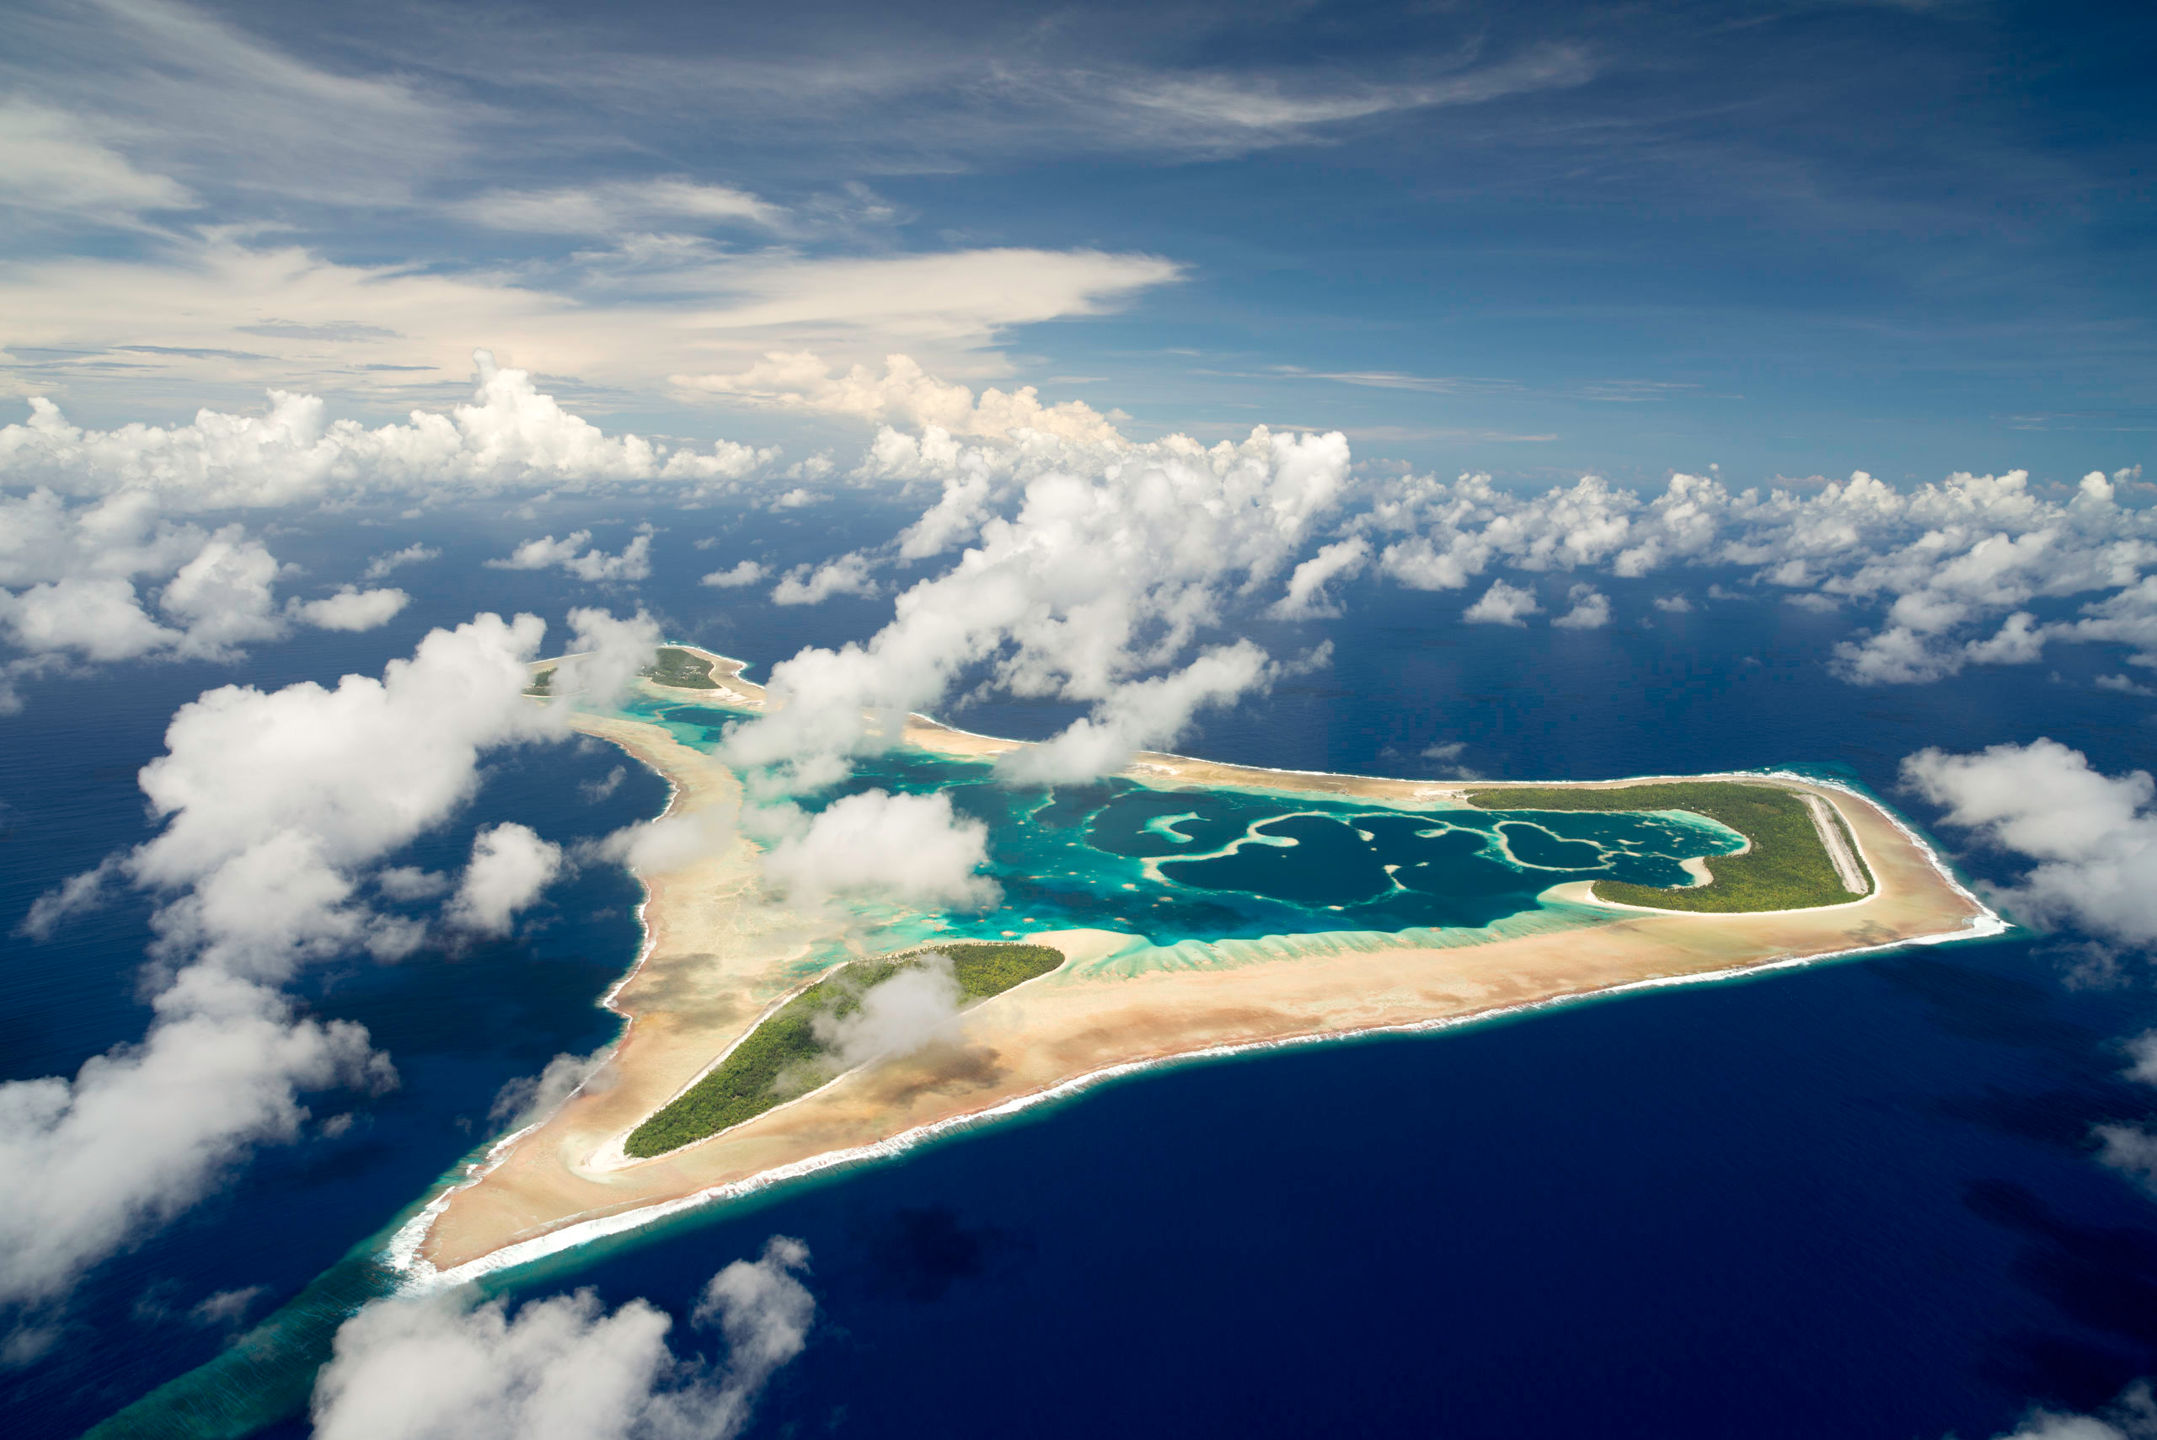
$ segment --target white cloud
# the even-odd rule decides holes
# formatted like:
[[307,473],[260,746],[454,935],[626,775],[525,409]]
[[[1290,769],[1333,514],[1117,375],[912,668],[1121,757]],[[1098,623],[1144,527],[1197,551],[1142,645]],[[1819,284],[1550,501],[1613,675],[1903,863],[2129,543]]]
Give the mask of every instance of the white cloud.
[[411,597],[400,588],[379,588],[362,591],[347,585],[330,596],[304,602],[288,602],[287,612],[303,622],[317,628],[350,632],[370,630],[387,623],[405,608]]
[[203,1328],[236,1324],[243,1319],[255,1301],[265,1293],[268,1287],[257,1285],[214,1292],[192,1307],[188,1313],[189,1321]]
[[372,583],[386,578],[396,570],[411,565],[430,562],[439,558],[442,552],[421,542],[416,542],[397,551],[372,557],[360,577],[363,583]]
[[37,1305],[61,1297],[81,1272],[202,1199],[257,1145],[293,1140],[308,1117],[295,1092],[338,1086],[388,1084],[392,1072],[371,1056],[365,1031],[351,1024],[294,1021],[281,1002],[255,986],[227,985],[214,1008],[166,1000],[144,1042],[87,1060],[72,1081],[56,1077],[0,1083],[0,1306]]
[[716,588],[742,588],[757,584],[767,576],[767,568],[757,561],[744,559],[730,568],[712,571],[703,576],[699,583],[704,586]]
[[2100,1142],[2098,1162],[2123,1173],[2147,1190],[2157,1195],[2157,1134],[2125,1124],[2103,1124],[2093,1127],[2092,1135]]
[[710,806],[684,814],[667,814],[620,829],[599,842],[593,853],[606,860],[624,864],[641,877],[673,872],[733,844],[739,835],[739,810],[728,806]]
[[1480,104],[1510,95],[1578,85],[1593,76],[1593,67],[1576,47],[1552,46],[1413,83],[1364,82],[1312,89],[1307,82],[1251,71],[1148,71],[1103,75],[1071,71],[1044,81],[1049,90],[1088,110],[1092,127],[1122,143],[1207,156],[1235,155],[1274,146],[1316,142],[1329,128],[1346,122],[1396,112]]
[[18,98],[0,103],[0,205],[41,214],[47,217],[134,227],[142,211],[190,209],[199,202],[185,187],[164,176],[145,172],[91,135],[78,119],[68,114]]
[[2148,1381],[2138,1381],[2129,1387],[2103,1417],[2042,1411],[2033,1411],[2016,1430],[1998,1440],[2153,1440],[2157,1435],[2157,1410]]
[[[295,1139],[306,1116],[297,1092],[339,1085],[386,1085],[393,1076],[357,1026],[299,1020],[273,988],[304,962],[359,947],[398,954],[419,940],[416,922],[373,912],[358,896],[368,868],[448,817],[473,793],[484,749],[559,734],[554,716],[521,695],[544,626],[530,616],[509,624],[488,614],[456,629],[431,631],[409,660],[391,661],[380,680],[349,674],[334,690],[303,682],[272,692],[226,685],[182,707],[167,729],[166,752],[141,770],[140,783],[162,828],[152,839],[66,888],[32,914],[33,933],[94,900],[101,879],[119,872],[158,896],[154,1020],[144,1042],[87,1061],[72,1081],[53,1077],[0,1084],[0,1301],[34,1306],[55,1301],[83,1270],[194,1203],[258,1145]],[[432,888],[418,872],[387,870],[376,881],[385,896],[415,898]],[[506,886],[488,884],[483,898],[500,902]]]
[[[241,642],[275,637],[282,629],[271,590],[281,568],[268,551],[236,524],[211,532],[164,519],[147,496],[118,494],[93,504],[72,506],[49,490],[36,490],[17,498],[0,497],[0,587],[0,616],[15,647],[35,654],[67,650],[91,660],[127,659],[154,652],[229,659]],[[162,618],[153,618],[136,584],[164,582],[152,596]]]
[[164,830],[130,854],[125,867],[138,883],[172,895],[156,922],[168,942],[241,972],[278,978],[310,954],[361,943],[375,930],[375,919],[351,901],[357,871],[445,818],[466,800],[477,782],[477,757],[484,748],[560,734],[553,716],[524,700],[525,665],[544,632],[537,618],[482,616],[453,630],[430,631],[409,660],[391,660],[380,680],[349,674],[333,690],[308,682],[267,693],[238,685],[212,690],[178,711],[167,732],[167,753],[143,768],[140,781]]
[[[1153,255],[993,247],[907,255],[806,255],[784,247],[739,252],[688,237],[631,237],[583,253],[559,271],[344,264],[297,245],[256,243],[243,231],[169,237],[154,259],[86,255],[0,258],[0,345],[15,353],[66,353],[78,362],[65,372],[70,387],[166,402],[207,385],[313,390],[376,403],[401,400],[415,384],[451,383],[462,375],[475,337],[537,369],[600,389],[687,397],[722,395],[698,379],[779,351],[831,354],[842,364],[903,349],[944,368],[1001,366],[989,349],[1014,327],[1108,312],[1140,292],[1181,278],[1181,266]],[[81,362],[108,356],[128,364],[100,375]]]
[[1594,629],[1606,627],[1611,622],[1611,608],[1607,597],[1590,585],[1577,583],[1569,588],[1568,599],[1572,608],[1562,615],[1554,617],[1551,623],[1554,627],[1572,629]]
[[934,427],[949,435],[998,439],[1029,431],[1080,444],[1113,444],[1123,440],[1111,416],[1104,416],[1079,400],[1043,405],[1033,385],[1008,392],[991,387],[977,395],[967,385],[943,381],[927,373],[913,357],[903,354],[886,355],[881,375],[860,363],[839,374],[817,354],[773,352],[739,373],[678,377],[684,387],[775,408],[841,416],[917,429]]
[[120,660],[175,647],[184,639],[184,632],[158,624],[141,606],[133,586],[121,577],[74,578],[37,585],[18,593],[0,592],[0,620],[5,622],[11,644],[34,655],[72,650],[92,661]]
[[1369,542],[1359,535],[1321,547],[1311,558],[1300,563],[1292,573],[1283,596],[1268,612],[1277,618],[1290,619],[1336,617],[1341,610],[1325,589],[1333,580],[1353,577],[1366,567],[1372,554]]
[[649,556],[651,535],[648,527],[632,538],[619,554],[610,554],[590,545],[591,531],[579,529],[557,541],[552,534],[520,544],[508,557],[486,561],[488,568],[536,570],[558,567],[580,579],[593,583],[636,581],[648,578],[651,572]]
[[281,567],[261,543],[244,538],[238,527],[228,527],[210,538],[196,555],[180,568],[159,596],[160,607],[187,627],[180,652],[210,658],[233,658],[242,644],[276,638],[283,631],[274,609],[272,587]]
[[958,1016],[963,994],[948,957],[934,953],[919,963],[907,965],[862,993],[855,1008],[842,1015],[827,1011],[817,1014],[813,1027],[816,1038],[839,1067],[847,1069],[912,1053],[931,1045],[953,1043],[959,1036]]
[[557,696],[574,696],[599,706],[611,705],[625,693],[636,676],[654,663],[662,637],[658,622],[642,609],[625,619],[599,608],[573,608],[567,615],[572,629],[569,654],[558,664],[552,690]]
[[2138,949],[2157,945],[2157,810],[2152,810],[2153,781],[2145,770],[2110,778],[2093,770],[2082,753],[2045,738],[2026,745],[1999,744],[1977,754],[1953,755],[1929,748],[1904,760],[1903,778],[1927,798],[1947,807],[1946,823],[1973,831],[1986,842],[2034,863],[2023,877],[2001,893],[2004,899],[2035,924],[2071,923],[2106,940]]
[[1525,624],[1524,616],[1540,613],[1542,608],[1533,589],[1513,586],[1502,580],[1495,580],[1484,595],[1464,610],[1463,618],[1466,622],[1521,626]]
[[1269,686],[1279,672],[1261,649],[1246,639],[1206,650],[1178,672],[1120,684],[1088,715],[1047,741],[998,757],[997,771],[1015,781],[1052,784],[1086,780],[1124,768],[1139,750],[1173,744],[1187,729],[1198,710],[1224,706],[1249,693]]
[[565,1053],[554,1055],[538,1076],[515,1079],[502,1086],[490,1107],[489,1119],[512,1133],[551,1114],[581,1088],[606,1089],[609,1083],[603,1071],[615,1048],[610,1043],[586,1056]]
[[[1976,664],[2030,664],[2055,640],[2122,643],[2157,658],[2157,582],[2140,571],[2157,560],[2157,514],[2118,505],[2113,481],[2093,472],[2063,502],[2041,498],[2021,471],[1998,476],[1959,474],[1905,493],[1861,472],[1815,490],[1730,491],[1717,479],[1679,474],[1652,500],[1594,478],[1536,493],[1509,492],[1478,473],[1447,483],[1419,476],[1389,485],[1354,526],[1380,544],[1379,570],[1416,589],[1461,589],[1496,565],[1540,572],[1591,570],[1634,579],[1680,564],[1750,566],[1757,582],[1790,592],[1792,603],[1827,612],[1848,604],[1881,611],[1878,624],[1837,647],[1833,669],[1857,684],[1924,683]],[[2027,606],[2032,599],[2111,591],[2072,621],[2040,622]]]
[[283,638],[292,622],[344,630],[367,629],[388,621],[406,602],[402,591],[344,589],[329,597],[279,606],[273,589],[287,569],[239,524],[211,531],[163,517],[153,495],[125,490],[91,502],[72,504],[48,489],[14,497],[0,496],[0,636],[24,657],[0,669],[0,702],[6,699],[5,677],[67,658],[98,663],[140,658],[236,660],[247,645]]
[[373,883],[385,897],[400,901],[413,901],[437,898],[449,892],[453,883],[447,876],[412,866],[384,867],[373,875]]
[[902,549],[918,558],[974,537],[954,567],[899,594],[892,621],[865,644],[808,649],[774,668],[770,684],[777,708],[731,732],[725,753],[785,787],[827,783],[844,771],[847,757],[892,743],[903,715],[939,704],[969,667],[986,666],[988,688],[1022,696],[1054,696],[1098,707],[1075,737],[1113,725],[1123,747],[1135,722],[1148,735],[1180,728],[1180,717],[1162,717],[1151,702],[1179,694],[1201,704],[1210,692],[1201,684],[1133,695],[1112,713],[1107,707],[1124,686],[1180,659],[1227,602],[1274,578],[1295,557],[1319,519],[1336,505],[1347,483],[1348,445],[1341,435],[1276,435],[1260,428],[1242,443],[1204,447],[1183,437],[1099,450],[1047,440],[963,447],[933,432],[918,441],[889,431],[879,437],[875,464],[938,475],[945,486],[931,525],[911,528]]
[[492,937],[507,934],[517,915],[534,903],[561,870],[562,852],[558,845],[548,842],[524,825],[508,821],[480,831],[475,837],[471,859],[444,915],[451,925]]
[[2146,1084],[2157,1085],[2157,1030],[2149,1030],[2131,1038],[2125,1045],[2132,1062],[2129,1068],[2123,1073],[2129,1078]]
[[998,887],[977,872],[987,863],[985,824],[955,816],[948,795],[891,794],[879,789],[841,797],[809,818],[776,809],[763,812],[763,824],[793,823],[764,856],[764,876],[774,888],[804,904],[833,895],[866,893],[890,895],[913,904],[979,908],[994,902]]
[[856,551],[814,566],[803,564],[788,572],[774,588],[770,597],[775,604],[794,606],[819,604],[834,595],[874,596],[877,592],[867,558]]
[[416,493],[430,498],[444,489],[485,492],[516,488],[568,489],[651,482],[689,491],[739,480],[775,460],[777,452],[716,441],[708,453],[684,448],[669,452],[634,434],[610,436],[536,389],[526,371],[497,367],[489,351],[473,352],[479,378],[473,401],[444,412],[414,410],[409,423],[368,429],[350,420],[331,420],[321,399],[273,389],[266,414],[240,415],[203,410],[188,425],[165,428],[135,424],[104,432],[76,428],[47,400],[33,397],[29,422],[0,427],[0,480],[92,497],[127,491],[151,497],[166,512],[293,504],[333,496]]
[[331,1359],[317,1378],[312,1409],[318,1440],[416,1440],[453,1435],[475,1440],[579,1440],[589,1437],[636,1437],[640,1440],[728,1440],[740,1432],[769,1376],[803,1350],[815,1312],[815,1299],[797,1277],[809,1258],[801,1242],[774,1236],[757,1261],[731,1263],[708,1283],[692,1317],[699,1328],[717,1323],[728,1344],[728,1361],[717,1371],[675,1355],[667,1343],[670,1317],[640,1299],[607,1312],[590,1289],[525,1304],[513,1317],[500,1299],[470,1309],[456,1297],[395,1298],[371,1302],[338,1329]]
[[468,221],[495,229],[554,234],[605,236],[661,228],[671,224],[777,227],[785,222],[785,211],[737,188],[677,178],[649,178],[543,190],[491,190],[451,206],[451,213]]

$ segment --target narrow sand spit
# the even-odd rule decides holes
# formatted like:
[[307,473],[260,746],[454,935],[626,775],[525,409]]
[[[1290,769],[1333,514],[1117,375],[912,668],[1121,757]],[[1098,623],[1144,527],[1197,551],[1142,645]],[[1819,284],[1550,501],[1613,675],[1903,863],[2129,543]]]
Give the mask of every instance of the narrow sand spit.
[[[758,850],[743,838],[676,870],[644,875],[646,946],[636,968],[607,999],[629,1022],[611,1062],[554,1115],[498,1146],[478,1176],[438,1199],[395,1248],[420,1275],[470,1271],[521,1261],[673,1210],[1005,1113],[1103,1076],[1184,1057],[1387,1030],[1439,1026],[1627,988],[1703,980],[1869,950],[2000,932],[2001,921],[1957,883],[1920,840],[1878,805],[1855,793],[1790,775],[1776,782],[1843,817],[1876,883],[1857,900],[1818,909],[1760,914],[1690,914],[1597,905],[1582,884],[1556,887],[1543,897],[1578,918],[1573,927],[1436,947],[1382,934],[1316,935],[1177,946],[1177,966],[1145,966],[1143,937],[1100,929],[1032,935],[1067,952],[1065,966],[966,1011],[957,1043],[865,1068],[717,1136],[649,1161],[624,1162],[620,1138],[699,1075],[793,984],[786,969],[816,948],[845,940],[843,919],[791,913],[761,894]],[[1146,784],[1322,793],[1432,809],[1462,806],[1458,785],[1264,770],[1148,753],[1125,773]],[[618,745],[671,780],[676,817],[739,805],[740,782],[712,757],[678,742],[661,726],[610,716],[578,716],[578,728]],[[941,754],[989,759],[1021,745],[913,717],[905,742]],[[653,691],[689,704],[704,695],[741,708],[765,709],[762,689],[739,678],[739,664],[712,656],[724,692]],[[1824,811],[1815,812],[1845,880],[1864,875]]]

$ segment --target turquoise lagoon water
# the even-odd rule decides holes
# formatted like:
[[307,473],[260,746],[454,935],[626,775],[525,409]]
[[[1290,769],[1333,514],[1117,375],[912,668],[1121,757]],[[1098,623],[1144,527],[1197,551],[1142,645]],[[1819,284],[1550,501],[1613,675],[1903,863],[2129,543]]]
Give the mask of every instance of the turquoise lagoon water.
[[[878,926],[869,939],[875,948],[895,948],[940,936],[997,940],[1045,930],[1099,928],[1131,933],[1139,943],[1089,964],[1124,969],[1236,964],[1264,952],[1235,941],[1344,932],[1376,944],[1455,944],[1533,929],[1566,928],[1607,920],[1608,911],[1537,898],[1555,884],[1604,878],[1660,887],[1691,883],[1681,860],[1742,849],[1743,837],[1709,820],[1681,813],[1497,812],[1450,805],[1408,810],[1287,790],[1160,787],[1120,778],[1078,785],[1005,785],[990,764],[901,750],[862,760],[847,785],[811,803],[814,808],[867,789],[948,796],[956,812],[987,827],[988,874],[1001,890],[998,903],[977,912],[928,915],[864,906]],[[627,713],[660,722],[685,743],[710,749],[739,715],[718,707],[651,702]],[[802,962],[805,971],[837,962],[850,953],[835,946]]]

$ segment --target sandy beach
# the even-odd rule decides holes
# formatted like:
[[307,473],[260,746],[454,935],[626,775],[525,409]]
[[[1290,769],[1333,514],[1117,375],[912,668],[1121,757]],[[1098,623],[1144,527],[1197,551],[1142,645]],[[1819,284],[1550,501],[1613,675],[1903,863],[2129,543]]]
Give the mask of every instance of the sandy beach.
[[[647,1161],[621,1163],[619,1139],[695,1079],[794,985],[788,966],[846,936],[845,917],[791,912],[762,894],[757,847],[742,837],[678,870],[646,874],[645,953],[607,1002],[628,1019],[618,1050],[591,1082],[552,1116],[498,1147],[481,1173],[431,1206],[404,1246],[419,1274],[454,1274],[526,1258],[695,1200],[1010,1110],[1106,1074],[1181,1057],[1390,1029],[1437,1026],[1645,985],[1683,983],[1894,946],[1996,932],[2003,926],[1890,814],[1856,793],[1792,776],[1774,779],[1842,817],[1862,863],[1869,892],[1842,905],[1767,914],[1672,913],[1600,905],[1585,883],[1556,887],[1544,898],[1594,912],[1571,927],[1436,947],[1386,935],[1276,937],[1206,946],[1222,963],[1151,967],[1101,963],[1145,942],[1112,930],[1068,930],[1028,936],[1066,951],[1065,966],[965,1011],[959,1042],[870,1066],[709,1139]],[[1125,773],[1144,783],[1319,793],[1436,810],[1463,805],[1460,784],[1262,770],[1148,753]],[[578,715],[575,724],[665,775],[673,784],[672,816],[737,805],[741,782],[714,758],[675,740],[663,727],[612,716]],[[987,759],[1021,744],[914,718],[904,740],[934,753]],[[711,657],[724,691],[654,691],[685,704],[706,698],[760,710],[767,697],[730,662]]]

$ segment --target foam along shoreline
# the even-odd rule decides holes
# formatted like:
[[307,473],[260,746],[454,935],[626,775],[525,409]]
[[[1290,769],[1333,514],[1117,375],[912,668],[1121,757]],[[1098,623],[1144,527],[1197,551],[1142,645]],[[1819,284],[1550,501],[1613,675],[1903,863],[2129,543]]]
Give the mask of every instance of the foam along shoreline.
[[[1111,930],[1052,931],[1022,937],[1066,950],[1065,966],[964,1012],[958,1042],[849,1072],[811,1094],[666,1155],[622,1164],[618,1140],[707,1068],[800,980],[788,968],[816,948],[845,940],[844,917],[791,913],[762,895],[757,850],[743,838],[676,870],[643,875],[645,942],[636,966],[606,999],[629,1022],[610,1062],[556,1113],[496,1145],[467,1181],[439,1196],[400,1233],[389,1254],[415,1280],[462,1280],[836,1166],[860,1163],[1157,1065],[1366,1034],[1441,1029],[1644,988],[1709,982],[1901,946],[1997,934],[2006,928],[1901,821],[1855,789],[1772,771],[1728,777],[1782,784],[1838,815],[1875,881],[1869,892],[1843,904],[1796,911],[1709,915],[1615,906],[1553,886],[1545,902],[1578,905],[1579,925],[1470,933],[1442,946],[1407,935],[1320,935],[1175,945],[1175,965],[1138,936]],[[1458,785],[1267,770],[1146,754],[1125,774],[1144,783],[1354,796],[1432,810],[1465,807]],[[677,741],[661,724],[581,713],[574,722],[668,777],[672,817],[739,802],[740,782],[711,756]],[[987,759],[1021,745],[912,717],[905,742],[939,753]],[[739,679],[740,665],[700,651],[737,707],[765,709],[761,688]],[[714,691],[653,690],[654,695],[685,702]]]

